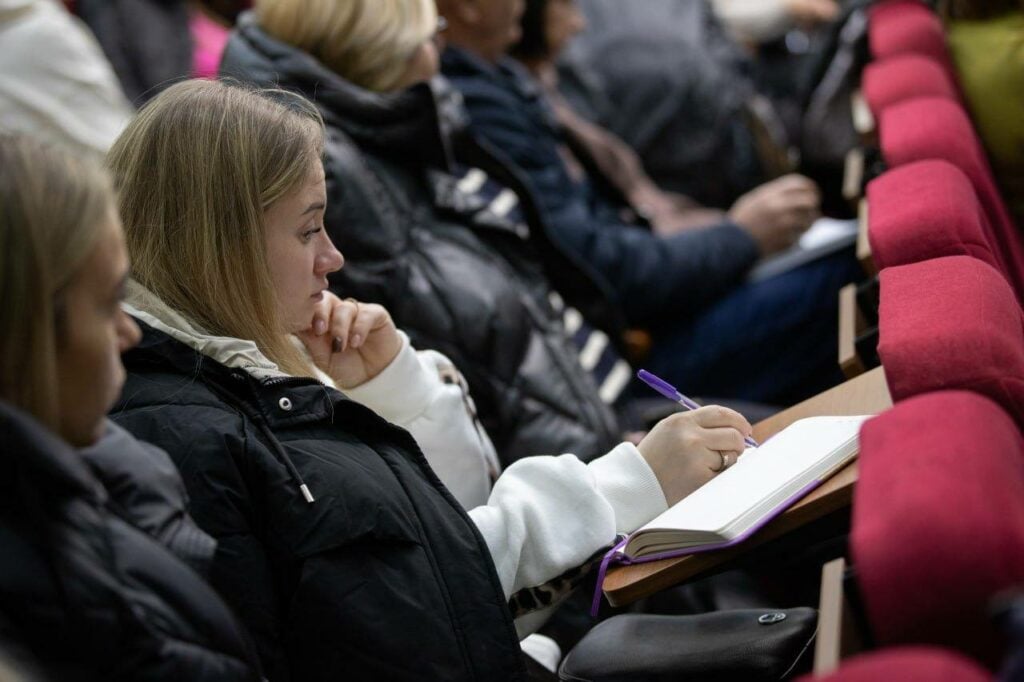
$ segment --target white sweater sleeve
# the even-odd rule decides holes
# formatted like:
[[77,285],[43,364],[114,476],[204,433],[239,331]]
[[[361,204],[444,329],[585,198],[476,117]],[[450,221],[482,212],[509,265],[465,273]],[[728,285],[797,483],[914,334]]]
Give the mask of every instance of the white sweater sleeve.
[[499,478],[486,504],[468,512],[488,545],[506,597],[525,587],[538,586],[581,564],[601,548],[610,544],[618,533],[631,532],[667,509],[667,503],[656,477],[633,444],[622,443],[604,456],[584,465],[575,455],[531,457],[514,462]]
[[463,380],[450,361],[442,354],[432,351],[415,351],[404,333],[400,333],[404,344],[398,355],[380,374],[360,386],[344,390],[347,396],[373,410],[389,421],[405,428],[413,435],[436,474],[460,503],[468,509],[484,503],[491,489],[491,481],[500,471],[493,445],[475,417],[475,407]]
[[719,18],[737,38],[758,43],[767,42],[783,35],[792,25],[789,15],[782,0],[713,0],[713,8]]

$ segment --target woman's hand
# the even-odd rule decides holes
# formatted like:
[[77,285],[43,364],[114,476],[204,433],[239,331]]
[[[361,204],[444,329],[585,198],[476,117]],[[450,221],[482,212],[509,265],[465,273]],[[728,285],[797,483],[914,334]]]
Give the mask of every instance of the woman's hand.
[[341,389],[358,386],[375,377],[393,361],[402,347],[402,341],[388,312],[380,305],[356,302],[353,298],[342,300],[325,290],[324,297],[316,307],[309,329],[296,334],[306,347],[317,367],[326,372]]
[[687,496],[722,470],[723,463],[733,464],[745,449],[744,438],[751,435],[752,427],[742,415],[730,409],[719,406],[708,406],[695,410],[673,414],[657,424],[638,445],[638,449],[656,476],[670,506]]

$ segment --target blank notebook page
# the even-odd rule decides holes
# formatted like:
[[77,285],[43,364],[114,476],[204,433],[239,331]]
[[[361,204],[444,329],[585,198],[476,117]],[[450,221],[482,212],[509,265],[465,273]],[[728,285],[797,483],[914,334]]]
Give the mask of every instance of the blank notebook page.
[[[838,450],[857,438],[861,424],[867,417],[811,417],[796,422],[757,448],[749,448],[734,465],[643,527],[642,531],[654,529],[677,529],[720,532],[753,507],[802,478],[809,479],[793,489],[792,494],[831,468],[825,462]],[[809,477],[802,475],[813,469],[815,473]]]

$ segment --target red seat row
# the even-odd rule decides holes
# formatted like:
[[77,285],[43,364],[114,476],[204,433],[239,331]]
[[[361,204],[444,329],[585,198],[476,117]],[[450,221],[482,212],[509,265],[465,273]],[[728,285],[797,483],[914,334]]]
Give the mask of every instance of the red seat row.
[[862,73],[862,93],[878,124],[879,150],[888,170],[867,184],[868,236],[880,279],[879,354],[895,406],[862,428],[859,477],[854,494],[849,553],[871,637],[880,650],[847,660],[831,680],[993,680],[992,670],[1006,654],[1006,642],[989,617],[990,603],[1000,592],[1024,587],[1024,294],[1024,239],[1007,212],[979,138],[962,104],[941,21],[928,6],[916,0],[891,0],[874,5],[869,12],[869,47],[874,60]]

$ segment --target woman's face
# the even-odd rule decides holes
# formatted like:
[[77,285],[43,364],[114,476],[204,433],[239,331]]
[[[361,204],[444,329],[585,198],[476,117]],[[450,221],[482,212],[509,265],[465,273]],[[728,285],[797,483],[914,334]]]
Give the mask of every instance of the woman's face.
[[548,0],[545,10],[545,39],[549,56],[553,60],[557,58],[569,43],[571,39],[586,28],[586,20],[575,0]]
[[138,343],[141,334],[138,326],[121,308],[129,269],[127,252],[120,221],[112,207],[97,243],[79,271],[66,287],[63,296],[63,322],[58,341],[57,356],[58,403],[60,432],[64,439],[75,446],[83,447],[94,443],[103,433],[105,415],[120,394],[126,375],[119,355]]
[[342,254],[335,248],[324,229],[323,222],[326,203],[325,177],[321,160],[314,156],[310,163],[305,181],[296,189],[277,200],[265,212],[265,242],[272,281],[277,298],[279,314],[291,334],[310,328],[315,307],[328,287],[327,275],[338,270],[345,264]]

